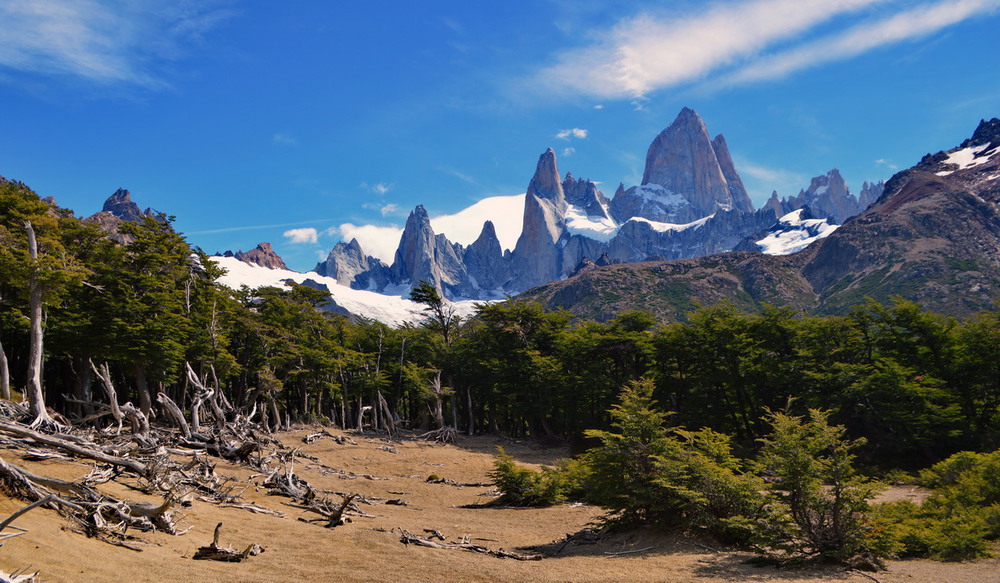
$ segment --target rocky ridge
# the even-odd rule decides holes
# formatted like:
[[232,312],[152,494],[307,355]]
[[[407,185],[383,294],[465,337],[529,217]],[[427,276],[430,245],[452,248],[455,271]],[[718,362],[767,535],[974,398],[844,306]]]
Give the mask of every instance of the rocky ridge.
[[[760,309],[765,303],[794,307],[810,313],[841,314],[869,297],[887,303],[896,295],[919,302],[932,311],[962,317],[993,306],[1000,284],[1000,120],[981,121],[972,137],[956,148],[925,156],[916,166],[897,174],[884,184],[882,195],[872,205],[823,238],[793,254],[775,257],[757,253],[730,253],[667,263],[635,263],[585,269],[569,278],[528,291],[522,297],[543,302],[548,308],[564,308],[590,318],[607,319],[621,309],[645,309],[666,320],[683,319],[687,310],[725,300],[745,309]],[[823,184],[814,180],[811,194],[817,194]],[[807,219],[803,210],[799,221],[826,219]]]
[[[550,148],[540,156],[526,190],[520,237],[512,251],[502,249],[492,224],[486,223],[478,239],[466,248],[433,231],[426,210],[420,205],[408,217],[392,266],[366,255],[358,242],[338,243],[315,271],[352,288],[379,291],[405,289],[423,280],[433,283],[448,298],[496,299],[570,276],[585,258],[593,262],[602,257],[613,263],[700,257],[738,248],[748,237],[769,231],[787,213],[807,205],[836,224],[859,211],[860,200],[850,193],[837,171],[816,179],[796,197],[780,200],[776,196],[763,208],[755,211],[721,133],[712,139],[703,120],[692,109],[684,108],[675,120],[654,139],[648,149],[642,183],[628,188],[620,184],[612,198],[606,197],[592,181],[560,173],[555,152]],[[878,188],[872,187],[862,197],[873,197]]]
[[233,257],[246,263],[253,264],[272,269],[289,269],[281,257],[274,251],[272,245],[268,242],[262,242],[253,249],[247,252],[241,251],[232,252],[228,250],[222,254],[226,257]]

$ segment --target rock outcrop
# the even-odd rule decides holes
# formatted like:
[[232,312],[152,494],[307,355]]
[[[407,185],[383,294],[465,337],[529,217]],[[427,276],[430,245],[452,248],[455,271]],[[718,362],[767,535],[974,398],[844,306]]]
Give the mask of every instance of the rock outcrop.
[[[365,255],[358,242],[339,243],[316,271],[353,288],[380,291],[390,288],[397,292],[424,280],[433,283],[448,298],[493,299],[522,292],[532,287],[568,277],[582,266],[586,268],[606,262],[628,262],[699,257],[734,249],[750,235],[768,232],[781,217],[807,204],[814,214],[830,215],[837,222],[859,211],[859,202],[851,195],[837,170],[817,179],[797,196],[781,201],[776,192],[761,211],[755,211],[721,133],[712,140],[702,119],[687,107],[649,146],[642,184],[628,188],[620,183],[610,201],[594,182],[558,172],[556,153],[550,148],[540,156],[526,190],[521,233],[512,252],[502,249],[492,222],[485,223],[478,239],[465,249],[432,230],[427,211],[419,205],[408,218],[391,267]],[[873,201],[882,185],[868,185],[862,192]]]
[[268,242],[262,242],[249,251],[227,251],[222,255],[228,257],[233,257],[245,263],[257,265],[271,269],[289,269],[282,259],[273,249],[272,245]]
[[511,289],[525,289],[560,278],[562,271],[562,257],[560,243],[567,236],[565,219],[567,204],[556,162],[555,152],[550,148],[539,157],[535,172],[527,188],[523,217],[523,227],[512,255],[512,280],[507,286]]
[[431,226],[429,217],[423,205],[419,205],[409,214],[390,272],[394,282],[410,282],[413,286],[422,281],[426,281],[434,285],[440,292],[450,296],[459,295],[466,280],[466,270],[453,245],[442,235],[436,235]]
[[105,201],[101,211],[84,219],[90,222],[96,223],[101,230],[110,234],[113,239],[123,243],[131,242],[132,236],[119,233],[119,225],[123,222],[137,222],[145,218],[158,218],[158,214],[150,208],[143,210],[132,201],[130,191],[120,188]]
[[317,265],[314,269],[318,274],[336,279],[338,284],[356,289],[381,290],[391,281],[389,267],[377,258],[367,256],[362,249],[360,244],[355,237],[348,243],[338,242],[328,255],[327,259]]
[[[683,319],[694,307],[726,301],[745,310],[761,310],[768,304],[792,307],[813,314],[843,314],[869,297],[886,304],[897,296],[917,302],[930,311],[963,318],[994,307],[1000,284],[1000,120],[982,121],[973,136],[954,149],[925,156],[917,165],[892,177],[884,186],[884,191],[875,203],[822,238],[824,228],[831,228],[826,216],[810,218],[807,207],[786,218],[785,233],[797,226],[800,236],[817,240],[797,253],[777,256],[737,252],[659,263],[631,263],[605,267],[586,265],[574,276],[525,292],[525,299],[540,301],[550,309],[564,308],[586,317],[607,320],[620,310],[643,309],[665,320]],[[865,187],[869,196],[883,188],[878,184]],[[775,210],[770,200],[764,210],[772,214]]]

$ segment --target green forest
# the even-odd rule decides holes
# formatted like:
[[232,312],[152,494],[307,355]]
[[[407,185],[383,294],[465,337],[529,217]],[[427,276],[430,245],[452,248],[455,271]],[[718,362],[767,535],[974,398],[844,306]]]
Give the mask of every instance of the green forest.
[[[232,290],[216,282],[222,272],[201,249],[192,248],[164,216],[123,224],[111,235],[38,197],[22,183],[0,182],[0,388],[2,399],[26,400],[35,428],[61,423],[109,425],[107,402],[166,426],[190,416],[196,426],[201,406],[212,408],[215,416],[244,416],[273,431],[300,422],[325,422],[348,428],[488,433],[569,443],[584,456],[590,492],[606,492],[602,502],[622,515],[689,516],[643,484],[616,509],[614,491],[629,474],[619,445],[631,431],[662,450],[642,458],[668,473],[696,450],[716,461],[700,467],[681,466],[683,476],[719,474],[736,492],[755,493],[756,482],[732,482],[746,459],[773,468],[799,447],[810,460],[826,455],[810,446],[827,442],[832,461],[877,476],[937,467],[925,480],[954,484],[962,471],[983,465],[973,452],[993,452],[1000,446],[1000,312],[989,311],[961,321],[925,311],[917,304],[900,298],[888,306],[869,301],[840,316],[811,317],[778,306],[746,314],[727,304],[696,309],[682,322],[662,324],[643,312],[622,313],[603,324],[515,299],[480,305],[468,320],[458,319],[432,286],[422,283],[411,294],[428,309],[424,323],[397,327],[323,310],[329,296],[308,286]],[[505,491],[553,501],[573,490],[574,468],[559,473],[561,484],[521,471],[501,454],[495,478]],[[741,528],[731,514],[760,523],[764,505],[727,495],[757,510],[730,510],[723,529]],[[867,496],[845,489],[844,512],[850,514]],[[825,474],[809,474],[807,484],[815,492]],[[655,504],[635,508],[644,495],[654,496]],[[692,491],[710,492],[708,484],[688,484]]]

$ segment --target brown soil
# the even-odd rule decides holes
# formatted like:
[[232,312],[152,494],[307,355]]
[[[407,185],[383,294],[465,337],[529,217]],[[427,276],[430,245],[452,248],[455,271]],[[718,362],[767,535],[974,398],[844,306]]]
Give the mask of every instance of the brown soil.
[[[0,552],[0,570],[9,572],[28,567],[47,582],[264,582],[387,581],[391,582],[448,581],[701,582],[745,581],[806,582],[866,582],[874,578],[883,583],[977,583],[1000,580],[1000,561],[993,559],[973,563],[891,562],[888,571],[867,575],[834,567],[796,570],[754,566],[746,562],[752,555],[716,548],[706,541],[644,530],[604,537],[595,544],[563,545],[566,534],[580,531],[600,515],[599,508],[567,504],[545,509],[469,508],[492,499],[483,495],[490,487],[465,487],[425,481],[432,474],[461,483],[485,483],[497,445],[501,445],[521,463],[542,465],[565,455],[565,451],[485,437],[462,438],[458,446],[442,446],[414,440],[391,444],[399,453],[377,449],[387,444],[375,438],[353,435],[357,445],[339,445],[327,437],[307,446],[301,443],[305,430],[284,434],[281,439],[320,459],[327,466],[382,479],[326,474],[312,462],[300,461],[295,470],[316,487],[343,493],[356,492],[377,500],[360,508],[373,518],[354,517],[352,523],[332,529],[297,520],[316,516],[286,505],[287,499],[268,495],[250,485],[243,495],[247,500],[286,513],[284,519],[195,501],[185,511],[186,534],[133,533],[149,542],[138,552],[110,545],[70,531],[68,523],[48,509],[34,509],[13,523],[28,532],[4,542]],[[543,552],[547,557],[539,561],[514,561],[458,550],[440,550],[401,544],[396,528],[422,535],[425,529],[437,529],[451,541],[470,534],[474,543],[515,552]],[[242,549],[254,542],[262,545],[266,551],[239,564],[192,560],[196,548],[210,543],[216,523],[224,522],[220,544]],[[82,462],[27,462],[14,450],[0,453],[8,463],[52,476],[73,480],[87,474],[90,466]],[[247,484],[255,482],[248,469],[219,462],[217,473],[234,477]],[[141,493],[112,482],[101,487],[117,496],[142,500]],[[22,502],[0,498],[0,519],[23,506]],[[897,488],[889,496],[906,497],[920,494]],[[407,506],[385,505],[387,499],[403,499]]]

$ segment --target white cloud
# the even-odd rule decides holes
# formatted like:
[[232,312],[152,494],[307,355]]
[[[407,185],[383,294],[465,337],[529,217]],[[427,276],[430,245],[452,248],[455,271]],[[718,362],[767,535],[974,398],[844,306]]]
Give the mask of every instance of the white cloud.
[[880,166],[884,166],[890,170],[898,170],[898,165],[891,162],[885,159],[879,159],[875,161],[876,165]]
[[102,85],[127,83],[156,89],[167,84],[156,76],[158,63],[179,58],[188,47],[197,45],[203,34],[231,15],[227,11],[213,9],[210,3],[165,3],[154,0],[136,0],[128,2],[109,0],[8,0],[0,4],[0,67],[56,77],[74,77]]
[[598,104],[593,107],[593,109],[597,110],[601,110],[604,109],[605,106],[602,104]]
[[[486,219],[492,221],[501,247],[505,249],[513,249],[521,232],[524,208],[524,194],[508,196],[496,196],[483,199],[453,214],[431,217],[431,226],[435,233],[444,233],[450,241],[467,246],[476,240],[480,234]],[[339,236],[344,242],[356,238],[366,254],[380,259],[387,264],[392,263],[403,230],[396,226],[357,225],[345,222],[337,227],[332,227],[324,231],[324,235]]]
[[576,151],[575,148],[571,147],[567,147],[562,150],[562,156],[565,157],[569,157],[573,155]]
[[523,224],[524,202],[524,194],[506,196],[496,196],[483,199],[468,207],[450,215],[443,215],[431,218],[431,225],[436,233],[445,233],[450,240],[467,246],[476,240],[480,234],[486,220],[492,221],[501,247],[505,249],[513,249],[520,234]]
[[348,242],[352,239],[357,238],[362,249],[367,255],[377,257],[387,264],[392,264],[402,233],[402,229],[394,225],[385,227],[372,225],[355,225],[351,223],[344,223],[337,228],[343,240]]
[[744,67],[724,80],[723,85],[734,85],[757,81],[781,78],[797,71],[829,62],[851,58],[878,47],[927,35],[980,14],[996,11],[1000,6],[1000,0],[948,0],[907,10],[878,21],[861,24],[842,32],[761,59]]
[[608,98],[633,98],[643,96],[654,90],[693,81],[754,56],[776,43],[793,39],[804,32],[841,14],[854,12],[885,0],[753,0],[744,2],[714,3],[696,13],[666,16],[646,12],[621,21],[599,36],[597,42],[589,46],[567,51],[558,56],[555,64],[542,70],[536,78],[549,90],[558,90]]
[[294,244],[301,244],[310,243],[314,244],[318,242],[318,234],[316,228],[303,228],[291,229],[284,232],[283,236],[288,239],[288,242]]
[[383,217],[391,215],[398,214],[399,209],[399,205],[395,203],[380,204],[378,203],[366,203],[361,206],[367,209],[379,211]]
[[383,195],[389,192],[395,186],[390,183],[379,182],[374,184],[370,184],[367,182],[362,182],[361,187],[366,189],[376,194]]
[[764,166],[757,164],[745,159],[737,157],[734,162],[752,198],[758,201],[762,202],[768,198],[772,191],[777,191],[780,198],[795,194],[805,185],[809,184],[809,179],[802,174],[789,170]]
[[555,138],[560,139],[567,140],[571,138],[584,139],[588,137],[589,131],[585,129],[577,128],[560,130],[555,136]]
[[298,145],[298,140],[294,136],[287,132],[278,132],[273,135],[271,140],[274,145],[281,146],[294,146]]

